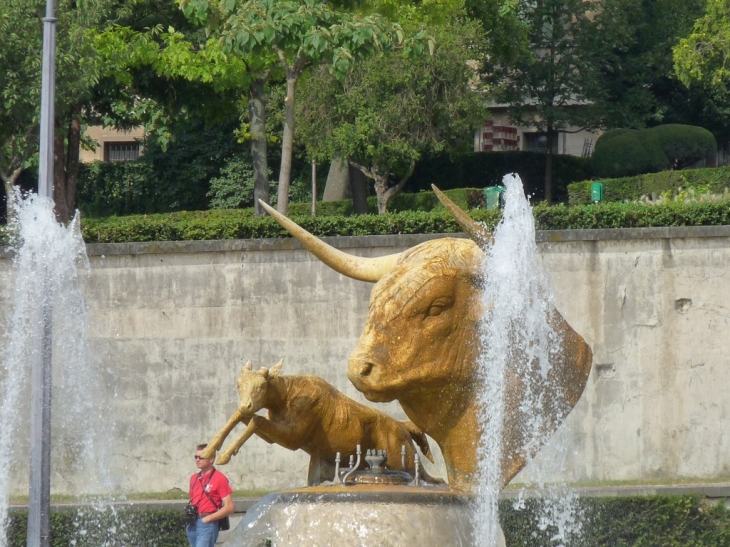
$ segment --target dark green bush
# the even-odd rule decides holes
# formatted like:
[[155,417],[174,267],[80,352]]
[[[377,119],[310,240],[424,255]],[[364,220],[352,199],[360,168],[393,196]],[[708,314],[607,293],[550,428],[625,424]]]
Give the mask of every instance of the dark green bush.
[[676,170],[688,168],[704,159],[708,166],[714,166],[716,161],[717,145],[713,133],[701,127],[677,124],[665,124],[646,130],[650,134],[655,135],[672,168]]
[[609,131],[599,137],[591,161],[593,175],[597,177],[622,177],[662,171],[668,169],[685,169],[705,159],[707,165],[714,166],[716,157],[716,143],[713,135],[705,129],[695,126],[676,124],[666,124],[643,130],[620,129]]
[[[698,496],[639,496],[614,498],[584,498],[580,500],[578,520],[582,528],[580,536],[566,543],[573,547],[730,547],[730,512],[722,504],[712,505]],[[551,538],[557,530],[551,525],[542,531],[537,525],[543,501],[538,499],[527,499],[523,510],[515,510],[509,502],[500,502],[501,521],[508,545],[512,547],[553,547],[557,544]]]
[[[483,188],[489,186],[501,185],[503,176],[510,173],[517,173],[522,180],[526,194],[533,196],[533,202],[544,199],[545,153],[516,151],[517,152],[481,152],[466,154],[452,158],[448,156],[438,156],[421,160],[417,165],[413,175],[405,188],[409,192],[429,191],[432,183],[442,190],[454,188]],[[553,159],[553,202],[567,201],[567,185],[572,182],[583,180],[591,177],[590,159],[567,155],[555,155]]]
[[670,164],[664,152],[656,135],[638,130],[627,130],[617,135],[610,135],[607,140],[602,136],[597,140],[595,150],[591,158],[591,163],[593,175],[599,177],[618,177],[660,171],[669,168]]
[[[67,547],[73,545],[77,547],[98,547],[102,545],[112,545],[120,547],[184,547],[188,545],[187,537],[181,518],[181,510],[164,509],[134,510],[124,509],[114,512],[110,510],[98,511],[90,510],[88,516],[81,515],[74,510],[53,510],[50,516],[50,547]],[[25,547],[27,543],[27,511],[12,511],[8,528],[8,547]]]
[[77,191],[77,202],[79,208],[85,216],[108,216],[114,214],[123,215],[156,212],[155,202],[154,171],[151,164],[143,161],[125,162],[97,162],[80,164]]
[[[603,200],[607,202],[614,201],[635,201],[645,197],[654,200],[663,195],[677,196],[681,190],[693,189],[699,194],[722,194],[726,189],[730,189],[730,167],[716,168],[690,169],[679,171],[665,171],[640,175],[636,176],[602,180],[604,194]],[[593,181],[583,181],[568,185],[569,201],[571,205],[587,204],[591,202],[590,195],[590,187]]]

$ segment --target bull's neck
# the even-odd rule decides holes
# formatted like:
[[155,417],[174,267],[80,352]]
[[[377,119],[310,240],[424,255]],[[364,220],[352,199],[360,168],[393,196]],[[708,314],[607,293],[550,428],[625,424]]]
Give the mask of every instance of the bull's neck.
[[409,418],[426,433],[435,440],[442,452],[451,484],[462,490],[468,490],[471,477],[477,467],[477,449],[479,444],[480,434],[477,411],[478,407],[476,393],[472,390],[465,390],[463,386],[454,386],[446,389],[442,388],[438,393],[427,393],[400,401],[402,407]]
[[284,376],[273,376],[268,379],[267,385],[266,402],[265,408],[272,412],[277,412],[286,407],[286,401],[289,399],[288,394],[290,390],[291,383],[288,377]]

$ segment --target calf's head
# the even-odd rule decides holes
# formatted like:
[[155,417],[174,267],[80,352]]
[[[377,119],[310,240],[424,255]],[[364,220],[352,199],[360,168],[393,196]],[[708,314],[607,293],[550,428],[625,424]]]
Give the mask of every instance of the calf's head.
[[270,369],[264,367],[257,371],[252,370],[252,364],[250,360],[242,369],[236,383],[239,396],[239,401],[238,412],[241,417],[248,417],[252,416],[261,409],[266,407],[269,383],[270,379],[278,375],[281,369],[282,360]]

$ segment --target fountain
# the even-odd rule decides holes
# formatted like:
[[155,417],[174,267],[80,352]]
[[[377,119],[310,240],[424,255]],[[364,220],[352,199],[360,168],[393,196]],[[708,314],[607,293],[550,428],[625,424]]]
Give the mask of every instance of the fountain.
[[[16,193],[17,241],[15,246],[12,312],[7,323],[6,344],[0,371],[0,447],[5,454],[28,454],[31,450],[27,436],[31,364],[43,358],[44,338],[49,320],[53,331],[52,346],[54,385],[53,403],[60,411],[52,414],[53,429],[72,443],[57,443],[52,450],[50,472],[55,491],[78,496],[85,504],[77,513],[75,524],[80,545],[104,546],[113,544],[113,531],[96,527],[96,517],[100,511],[111,511],[110,503],[115,484],[105,468],[107,443],[105,439],[113,430],[113,422],[103,415],[104,407],[93,400],[101,385],[96,370],[91,366],[86,344],[86,307],[83,296],[81,274],[89,268],[77,218],[66,228],[56,221],[51,199],[33,195],[22,201]],[[10,481],[18,481],[18,473],[10,473],[10,468],[0,478],[0,547],[7,546],[6,532]],[[84,481],[71,482],[68,477],[84,476]]]
[[500,540],[496,506],[498,492],[528,463],[577,403],[585,386],[593,357],[590,348],[553,307],[546,284],[536,267],[532,218],[518,177],[506,179],[508,203],[503,223],[497,230],[497,241],[435,188],[437,195],[472,239],[444,238],[428,241],[397,255],[368,259],[351,256],[332,248],[263,203],[268,212],[320,260],[345,276],[374,283],[368,315],[361,339],[349,359],[348,378],[372,402],[398,401],[411,421],[440,445],[448,476],[448,486],[431,486],[348,483],[348,474],[317,486],[265,496],[247,515],[225,544],[234,547],[268,545],[341,545],[365,541],[380,545],[401,545],[415,536],[437,545],[497,545]]

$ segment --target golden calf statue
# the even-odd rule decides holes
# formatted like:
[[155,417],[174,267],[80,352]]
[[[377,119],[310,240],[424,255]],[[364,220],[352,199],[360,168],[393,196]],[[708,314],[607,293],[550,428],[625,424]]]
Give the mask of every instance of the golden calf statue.
[[[485,255],[481,247],[490,243],[491,235],[434,187],[440,199],[472,239],[444,238],[427,241],[401,253],[377,258],[365,258],[346,254],[328,245],[265,204],[265,209],[308,250],[331,268],[353,279],[374,283],[364,330],[349,360],[348,378],[372,402],[398,401],[411,421],[438,443],[444,456],[450,487],[470,492],[477,467],[477,449],[482,435],[478,421],[477,383],[477,360],[482,349],[479,334],[479,323],[483,315],[480,296],[482,265]],[[546,413],[544,440],[557,428],[580,398],[591,368],[592,352],[585,340],[570,327],[557,310],[553,310],[549,320],[562,342],[563,354],[552,364],[545,407],[537,410]],[[529,452],[525,448],[523,413],[517,412],[526,383],[514,370],[506,370],[505,416],[502,445],[501,487],[507,484],[524,466],[528,458],[540,448],[539,443],[531,442]]]

